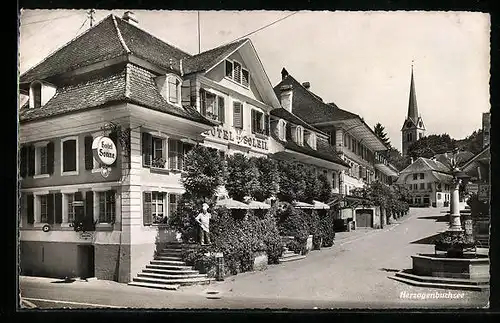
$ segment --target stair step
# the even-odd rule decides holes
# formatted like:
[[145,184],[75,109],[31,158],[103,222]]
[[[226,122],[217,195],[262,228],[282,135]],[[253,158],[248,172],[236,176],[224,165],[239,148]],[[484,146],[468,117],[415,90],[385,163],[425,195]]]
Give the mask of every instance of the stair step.
[[413,280],[421,282],[435,283],[452,284],[475,285],[485,285],[489,284],[489,279],[476,280],[472,280],[456,278],[439,277],[414,275],[414,274],[403,272],[398,272],[395,276]]
[[282,258],[279,259],[279,263],[281,263],[293,261],[300,260],[306,258],[306,256],[304,255],[296,255],[294,256]]
[[198,284],[202,284],[204,283],[208,284],[215,279],[206,277],[195,278],[173,279],[150,278],[146,277],[136,277],[135,279],[134,277],[134,282],[142,282],[160,284],[175,284],[183,286],[184,285]]
[[140,287],[144,287],[161,289],[170,290],[176,290],[181,286],[177,284],[162,284],[154,283],[142,282],[132,281],[134,282],[129,282],[128,285]]
[[160,269],[177,270],[192,270],[192,268],[191,266],[179,265],[167,265],[153,264],[149,264],[151,265],[146,265],[146,268],[151,269]]
[[286,256],[295,255],[296,253],[292,251],[287,251],[283,253],[283,256]]
[[197,274],[200,272],[196,270],[181,270],[163,269],[147,268],[142,270],[143,273],[153,273],[157,274],[174,275],[184,275]]
[[156,265],[156,264],[161,265],[173,265],[175,266],[180,265],[182,266],[187,264],[183,261],[165,260],[155,260],[157,259],[153,260],[149,263]]
[[387,276],[391,279],[408,284],[413,286],[426,287],[434,288],[451,289],[466,290],[477,291],[481,291],[489,289],[489,285],[475,285],[453,284],[435,283],[416,281],[411,279],[395,276]]
[[154,260],[165,260],[178,261],[182,261],[182,258],[178,256],[160,256],[158,255],[157,257],[156,255]]
[[155,257],[174,257],[181,258],[181,253],[175,252],[162,252],[158,253]]
[[165,253],[174,253],[181,254],[183,250],[180,248],[165,248],[160,252]]
[[181,244],[168,244],[166,245],[165,245],[164,249],[182,249],[183,247],[183,245]]
[[136,275],[139,277],[159,278],[166,279],[176,280],[180,279],[195,278],[206,278],[205,274],[196,273],[184,274],[173,274],[153,273],[143,272]]

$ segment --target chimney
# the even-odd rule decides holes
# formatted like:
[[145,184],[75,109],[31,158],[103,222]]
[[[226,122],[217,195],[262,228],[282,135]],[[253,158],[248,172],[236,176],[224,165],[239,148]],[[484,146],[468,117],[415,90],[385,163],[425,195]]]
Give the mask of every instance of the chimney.
[[122,19],[135,26],[139,25],[138,24],[138,21],[135,15],[132,11],[126,11],[123,16]]
[[284,67],[281,72],[282,77],[282,81],[283,80],[289,75],[286,69]]
[[410,159],[411,164],[412,163],[414,162],[414,158],[412,156]]
[[301,84],[304,85],[302,86],[308,90],[310,89],[310,82],[305,82]]
[[292,110],[292,93],[293,95],[292,86],[290,85],[282,85],[280,88],[280,99],[282,107],[286,109],[287,111],[291,112]]

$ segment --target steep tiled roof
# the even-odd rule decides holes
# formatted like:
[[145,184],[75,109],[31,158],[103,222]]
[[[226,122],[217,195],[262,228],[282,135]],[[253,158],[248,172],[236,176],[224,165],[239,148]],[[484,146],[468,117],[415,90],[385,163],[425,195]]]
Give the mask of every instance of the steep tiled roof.
[[280,140],[276,133],[272,132],[270,133],[274,140],[275,140],[281,144],[287,149],[307,155],[318,158],[335,163],[348,167],[350,166],[338,156],[334,149],[328,146],[321,144],[321,140],[317,140],[317,150],[313,149],[306,143],[302,146],[295,143],[290,137],[290,132],[287,128],[287,140],[285,141]]
[[190,57],[183,60],[183,70],[184,74],[189,74],[197,72],[204,71],[221,61],[229,55],[240,46],[249,40],[245,38],[238,41],[225,45],[218,47],[212,49],[196,55]]
[[[467,151],[461,151],[457,154],[456,159],[457,157],[458,166],[461,166],[468,162],[470,159],[474,157],[474,153]],[[446,165],[449,163],[449,159],[452,157],[452,153],[441,153],[443,154],[438,154],[434,156],[435,159],[442,163]]]
[[427,158],[420,157],[410,165],[403,170],[402,169],[401,174],[405,174],[412,173],[427,171],[432,170],[430,171],[435,171],[443,173],[450,173],[450,172],[449,168],[444,165],[444,164],[436,160],[427,159]]
[[303,85],[290,75],[287,75],[279,84],[274,87],[275,92],[278,97],[280,97],[280,87],[283,85],[291,85],[293,90],[292,103],[292,112],[308,123],[313,124],[326,121],[327,120],[341,120],[361,118],[357,115],[339,108],[333,103],[328,104],[324,102],[317,96],[302,86]]
[[189,54],[168,44],[137,27],[132,25],[113,15],[109,15],[95,26],[71,41],[50,55],[37,65],[25,72],[20,78],[20,83],[28,83],[35,80],[57,75],[88,65],[131,53],[151,63],[167,69],[171,66],[173,70],[180,71],[180,59],[189,57]]
[[270,114],[273,116],[283,119],[297,125],[300,125],[306,129],[317,132],[318,133],[324,134],[322,131],[310,125],[295,115],[284,108],[277,108],[272,110],[271,110]]
[[154,82],[154,75],[146,70],[131,64],[127,64],[115,72],[102,76],[94,75],[94,77],[86,81],[58,88],[55,95],[41,108],[33,109],[21,108],[19,113],[20,121],[25,122],[48,117],[100,107],[110,104],[121,102],[130,102],[144,107],[209,125],[215,125],[202,116],[195,110],[187,108],[175,106],[167,102],[160,94]]

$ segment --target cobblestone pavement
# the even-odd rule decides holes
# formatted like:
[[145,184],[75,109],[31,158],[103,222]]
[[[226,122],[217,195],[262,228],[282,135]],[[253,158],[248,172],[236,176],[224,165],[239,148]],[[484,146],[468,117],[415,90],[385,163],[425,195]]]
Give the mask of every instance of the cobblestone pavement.
[[[219,291],[221,295],[272,298],[289,298],[315,300],[329,300],[335,302],[347,302],[375,307],[453,306],[460,307],[481,307],[487,304],[489,292],[473,292],[415,287],[387,278],[399,270],[411,268],[411,255],[418,253],[434,253],[433,245],[413,243],[447,229],[446,209],[424,208],[412,208],[410,214],[396,223],[379,230],[363,229],[348,233],[338,234],[335,245],[331,248],[310,252],[304,260],[269,266],[266,271],[245,273],[229,277],[225,281],[212,283],[209,288]],[[403,292],[414,293],[451,293],[461,298],[456,299],[430,299],[422,300],[406,299],[399,297]],[[203,286],[193,286],[182,289],[181,293],[203,293],[207,288]],[[461,297],[456,293],[464,293]]]

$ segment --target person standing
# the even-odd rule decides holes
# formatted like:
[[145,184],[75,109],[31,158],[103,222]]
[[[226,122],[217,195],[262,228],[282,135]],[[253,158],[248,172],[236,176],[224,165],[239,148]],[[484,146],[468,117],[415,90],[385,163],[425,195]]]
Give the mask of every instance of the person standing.
[[211,215],[208,211],[209,207],[207,203],[203,203],[202,208],[202,212],[198,214],[198,216],[194,219],[199,223],[200,227],[199,232],[199,237],[200,243],[201,245],[210,244],[209,229],[209,224],[211,216]]

